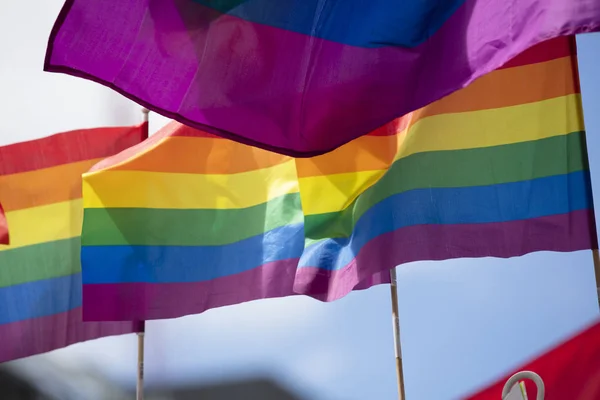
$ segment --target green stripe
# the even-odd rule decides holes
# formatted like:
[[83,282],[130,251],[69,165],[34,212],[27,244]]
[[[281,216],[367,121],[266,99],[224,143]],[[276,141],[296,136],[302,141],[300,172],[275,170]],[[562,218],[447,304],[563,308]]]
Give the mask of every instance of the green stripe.
[[4,287],[23,283],[64,276],[80,272],[81,271],[80,260],[80,237],[49,242],[0,251],[0,287]]
[[585,132],[576,132],[571,134],[514,144],[472,149],[418,153],[396,161],[381,179],[363,193],[347,208],[343,211],[309,215],[305,216],[305,230],[308,244],[326,238],[350,237],[355,222],[372,206],[392,195],[416,189],[480,186],[522,181],[579,171],[588,169],[585,153]]
[[262,234],[275,228],[289,224],[302,222],[303,218],[299,193],[294,193],[278,197],[266,203],[243,209],[155,209],[133,208],[90,208],[84,210],[84,220],[82,238],[82,245],[160,245],[203,246],[224,245]]

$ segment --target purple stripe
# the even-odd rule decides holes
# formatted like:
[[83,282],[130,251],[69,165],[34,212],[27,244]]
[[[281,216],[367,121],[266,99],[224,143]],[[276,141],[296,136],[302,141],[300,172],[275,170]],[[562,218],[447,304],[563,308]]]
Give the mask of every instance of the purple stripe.
[[192,314],[197,314],[213,308],[236,304],[253,300],[294,295],[293,284],[299,259],[290,259],[282,261],[273,262],[254,269],[237,274],[208,281],[196,282],[155,284],[150,283],[98,284],[83,284],[83,293],[84,321],[100,321],[104,320],[123,321],[135,319],[151,319],[174,318]]
[[410,49],[395,47],[369,48],[355,47],[249,22],[230,16],[220,16],[212,10],[191,1],[171,0],[154,1],[142,0],[67,0],[52,32],[44,67],[46,71],[61,72],[93,80],[110,87],[153,110],[191,126],[248,144],[296,156],[316,155],[331,150],[388,122],[465,86],[476,78],[497,68],[529,47],[553,37],[599,30],[600,25],[600,6],[596,0],[524,0],[509,2],[502,0],[468,0],[429,41]]
[[597,248],[596,231],[593,210],[582,210],[570,213],[526,220],[499,223],[452,225],[421,225],[408,227],[379,236],[363,247],[356,258],[341,270],[335,271],[328,271],[313,267],[305,267],[299,268],[294,288],[295,292],[309,295],[323,301],[333,301],[346,295],[359,284],[382,272],[386,275],[388,270],[398,265],[415,261],[463,258],[488,257],[506,258],[519,256],[538,251],[549,251],[566,252]]
[[[133,319],[142,319],[146,320],[172,318],[201,313],[209,309],[262,299],[296,295],[293,290],[295,275],[297,271],[298,258],[267,264],[260,267],[238,274],[209,281],[197,282],[154,284],[156,283],[92,284],[83,285],[84,320],[89,321],[125,321]],[[389,274],[385,272],[366,279],[355,287],[354,290],[363,290],[380,283],[389,283]]]
[[49,316],[0,325],[0,363],[20,358],[43,353],[68,346],[76,343],[108,336],[118,335],[136,332],[137,324],[130,322],[91,322],[83,323],[81,317],[81,308]]
[[332,301],[347,295],[350,291],[366,289],[375,285],[389,283],[389,269],[401,264],[421,260],[438,260],[473,257],[514,257],[538,251],[556,251],[565,252],[597,248],[597,241],[593,210],[583,210],[565,214],[519,221],[483,224],[443,225],[426,225],[412,226],[379,236],[362,248],[357,258],[341,270],[327,271],[312,267],[297,268],[299,259],[291,259],[268,264],[239,274],[202,282],[157,284],[153,283],[87,284],[83,288],[84,319],[88,321],[109,320],[118,321],[171,318],[200,313],[210,309],[254,300],[304,294],[323,301]]

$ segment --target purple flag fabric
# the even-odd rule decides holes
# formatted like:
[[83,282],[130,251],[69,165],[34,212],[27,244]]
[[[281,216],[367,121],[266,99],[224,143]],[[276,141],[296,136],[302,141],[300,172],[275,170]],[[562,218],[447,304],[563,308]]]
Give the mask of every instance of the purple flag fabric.
[[306,0],[67,0],[51,33],[45,64],[45,71],[65,73],[93,80],[110,87],[154,111],[193,127],[241,142],[284,154],[300,157],[322,154],[465,86],[478,77],[495,69],[533,45],[554,37],[598,30],[600,25],[600,0],[346,0],[342,1]]

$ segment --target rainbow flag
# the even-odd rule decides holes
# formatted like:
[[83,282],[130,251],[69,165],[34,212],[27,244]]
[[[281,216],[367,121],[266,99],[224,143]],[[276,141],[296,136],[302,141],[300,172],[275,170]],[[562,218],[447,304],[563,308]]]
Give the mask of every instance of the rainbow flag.
[[109,87],[161,114],[191,126],[237,141],[295,157],[315,156],[330,151],[395,119],[431,103],[467,85],[479,77],[499,67],[531,46],[557,36],[600,30],[600,2],[596,0],[372,0],[321,1],[314,0],[67,0],[50,35],[44,69],[93,80]]
[[6,219],[6,217],[1,203],[0,206],[0,245],[7,245],[9,244],[9,240],[8,225]]
[[82,231],[83,313],[84,320],[128,320],[169,318],[202,312],[207,309],[257,299],[292,295],[295,271],[304,246],[303,218],[294,159],[210,135],[178,123],[173,122],[141,144],[103,161],[83,176],[84,222]]
[[174,123],[141,144],[96,165],[83,179],[84,215],[82,245],[84,316],[85,320],[119,320],[169,318],[254,299],[303,294],[327,301],[338,299],[351,291],[389,282],[389,269],[405,262],[463,257],[513,257],[540,250],[567,251],[597,248],[573,37],[543,42],[467,88],[389,124],[330,153],[309,159],[294,159],[241,144]]
[[0,147],[0,197],[10,229],[11,241],[9,246],[0,246],[0,343],[0,362],[50,351],[75,343],[105,336],[135,332],[137,326],[134,322],[111,323],[83,323],[81,312],[80,230],[82,221],[81,174],[103,158],[118,152],[140,142],[147,134],[147,124],[133,127],[101,128],[67,132],[36,140]]
[[306,247],[301,258],[294,290],[326,300],[337,300],[373,274],[407,262],[472,257],[514,257],[537,251],[570,251],[597,248],[589,170],[576,62],[574,38],[556,38],[530,49],[500,69],[481,78],[468,87],[330,153],[311,159],[301,159],[297,162],[303,211],[305,215]]

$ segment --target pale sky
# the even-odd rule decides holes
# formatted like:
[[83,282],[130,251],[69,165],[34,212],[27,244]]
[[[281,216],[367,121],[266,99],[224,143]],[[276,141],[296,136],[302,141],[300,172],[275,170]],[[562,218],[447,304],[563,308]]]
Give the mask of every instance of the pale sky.
[[[540,351],[584,326],[599,315],[590,251],[567,254],[540,253],[509,260],[482,259],[415,263],[401,267],[398,272],[401,327],[408,400],[453,400],[510,370]],[[146,380],[149,384],[190,380],[232,379],[238,376],[265,374],[276,378],[313,400],[392,400],[396,398],[396,388],[389,287],[382,286],[352,294],[337,302],[326,304],[307,298],[272,299],[213,310],[200,315],[171,320],[153,321],[147,324]],[[35,3],[14,1],[3,4],[0,16],[0,122],[0,145],[41,137],[69,129],[107,125],[135,124],[142,118],[138,106],[97,84],[68,76],[41,72],[49,31],[62,4],[61,0],[46,0]],[[57,361],[89,364],[123,384],[134,386],[137,348],[134,334],[75,345],[49,354]],[[595,74],[600,61],[600,35],[590,35],[579,39],[580,67],[595,195],[599,199],[600,143],[600,80]],[[153,114],[150,129],[154,131],[168,121]]]

